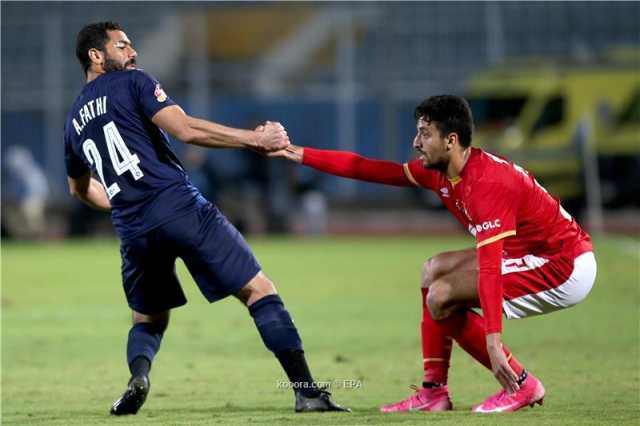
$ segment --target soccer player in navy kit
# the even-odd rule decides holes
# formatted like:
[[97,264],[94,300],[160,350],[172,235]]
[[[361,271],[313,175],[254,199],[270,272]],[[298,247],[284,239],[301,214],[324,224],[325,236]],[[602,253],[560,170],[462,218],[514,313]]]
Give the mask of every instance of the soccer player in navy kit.
[[266,277],[242,236],[212,203],[208,202],[190,182],[168,141],[166,131],[183,142],[208,147],[249,148],[268,153],[289,145],[287,133],[279,123],[267,122],[257,131],[235,129],[189,116],[166,95],[158,81],[136,67],[136,52],[120,26],[109,21],[85,26],[77,35],[76,54],[85,72],[87,83],[71,108],[65,124],[65,158],[70,193],[94,208],[111,211],[113,224],[121,241],[123,287],[133,314],[133,324],[128,334],[127,355],[131,376],[127,389],[111,408],[113,415],[135,414],[143,404],[149,391],[149,371],[169,321],[170,309],[183,305],[186,300],[175,272],[175,259],[181,257],[206,299],[211,302],[233,295],[247,306],[266,347],[275,354],[293,385],[296,411],[350,411],[333,403],[329,393],[317,387],[306,363],[300,337],[272,282]]

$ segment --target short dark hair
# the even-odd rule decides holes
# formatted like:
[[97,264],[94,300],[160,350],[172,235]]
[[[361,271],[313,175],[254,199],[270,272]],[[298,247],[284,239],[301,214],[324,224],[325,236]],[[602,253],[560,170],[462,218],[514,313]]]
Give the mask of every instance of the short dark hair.
[[122,30],[121,26],[118,23],[108,21],[104,22],[100,22],[87,25],[81,29],[77,36],[76,47],[76,56],[84,70],[85,75],[91,65],[91,61],[88,54],[88,51],[93,48],[103,51],[109,38],[107,32],[107,31]]
[[449,133],[454,132],[458,134],[460,145],[466,148],[471,144],[473,129],[473,119],[471,110],[469,104],[464,98],[453,95],[440,95],[430,97],[421,102],[415,109],[414,116],[417,121],[422,117],[425,121],[432,122],[442,135],[446,136]]

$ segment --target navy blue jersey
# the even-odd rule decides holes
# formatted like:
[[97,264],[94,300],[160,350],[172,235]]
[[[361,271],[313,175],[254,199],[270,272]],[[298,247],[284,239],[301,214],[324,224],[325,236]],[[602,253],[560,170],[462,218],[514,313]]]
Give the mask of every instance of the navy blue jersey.
[[195,187],[191,184],[164,131],[152,123],[151,118],[164,107],[175,104],[164,92],[157,80],[139,69],[105,73],[87,84],[72,106],[65,124],[65,162],[68,176],[74,178],[84,175],[90,171],[102,182],[111,203],[113,224],[121,239],[132,238],[194,209],[206,202]]

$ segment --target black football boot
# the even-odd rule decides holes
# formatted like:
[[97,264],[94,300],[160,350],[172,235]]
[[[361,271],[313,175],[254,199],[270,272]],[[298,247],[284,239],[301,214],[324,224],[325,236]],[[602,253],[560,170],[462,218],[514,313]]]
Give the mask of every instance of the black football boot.
[[330,397],[332,395],[328,391],[320,390],[318,396],[314,397],[306,397],[300,391],[295,391],[295,399],[296,397],[295,408],[295,412],[326,412],[330,411],[343,412],[351,412],[351,408],[342,407],[334,402]]
[[136,414],[144,403],[148,394],[150,387],[150,383],[147,376],[138,376],[132,378],[129,382],[127,389],[120,398],[113,403],[110,411],[111,415],[121,415]]

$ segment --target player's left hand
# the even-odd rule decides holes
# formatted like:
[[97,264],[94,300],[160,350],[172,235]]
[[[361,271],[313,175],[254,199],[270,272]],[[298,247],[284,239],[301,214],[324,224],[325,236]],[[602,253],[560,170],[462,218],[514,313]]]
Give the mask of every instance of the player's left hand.
[[286,131],[280,122],[273,122],[267,121],[266,123],[257,127],[253,132],[257,132],[256,145],[252,148],[257,151],[265,153],[282,150],[289,146],[290,142]]
[[518,377],[510,366],[502,348],[500,333],[493,333],[486,336],[487,348],[491,363],[492,371],[494,376],[503,387],[506,390],[510,393],[516,392],[519,388],[517,383]]

